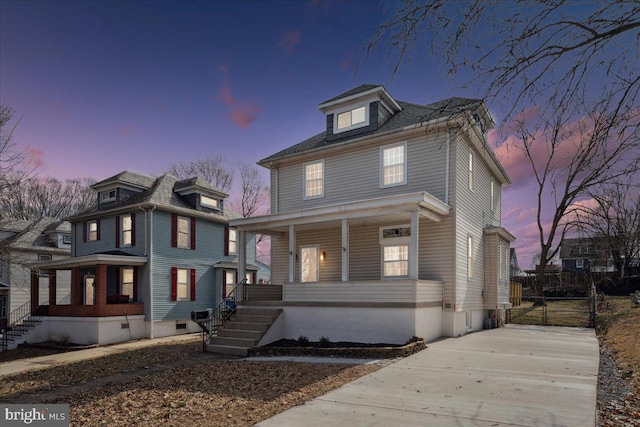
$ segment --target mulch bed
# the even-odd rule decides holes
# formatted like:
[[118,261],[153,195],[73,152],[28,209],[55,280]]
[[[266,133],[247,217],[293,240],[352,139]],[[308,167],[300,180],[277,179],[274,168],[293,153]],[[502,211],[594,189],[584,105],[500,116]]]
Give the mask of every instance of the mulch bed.
[[249,356],[309,356],[332,357],[359,358],[380,358],[387,359],[407,356],[415,353],[427,347],[426,346],[423,339],[415,339],[408,343],[403,345],[380,343],[331,342],[327,343],[317,342],[310,342],[302,344],[296,340],[288,339],[284,339],[269,344],[262,347],[255,347],[249,350]]

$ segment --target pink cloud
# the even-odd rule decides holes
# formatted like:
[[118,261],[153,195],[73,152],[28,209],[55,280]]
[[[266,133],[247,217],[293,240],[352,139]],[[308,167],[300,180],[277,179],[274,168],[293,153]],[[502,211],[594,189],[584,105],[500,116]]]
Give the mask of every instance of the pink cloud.
[[262,108],[255,104],[255,102],[247,102],[234,97],[232,94],[231,88],[228,82],[229,67],[225,64],[223,64],[218,67],[224,76],[222,85],[219,91],[220,98],[224,104],[230,107],[230,116],[236,125],[242,128],[246,128],[257,119],[258,114],[262,111]]
[[340,68],[346,70],[350,70],[353,66],[354,52],[350,52],[345,55],[340,63]]
[[29,166],[36,167],[41,167],[44,163],[44,153],[42,150],[31,148],[33,147],[27,147],[25,151],[26,155],[26,161]]
[[131,134],[133,131],[133,125],[128,125],[118,130],[118,135],[123,136],[125,136]]
[[301,33],[298,29],[293,31],[287,31],[283,36],[278,43],[278,47],[279,46],[284,49],[287,53],[292,54],[296,46],[300,44],[301,38]]

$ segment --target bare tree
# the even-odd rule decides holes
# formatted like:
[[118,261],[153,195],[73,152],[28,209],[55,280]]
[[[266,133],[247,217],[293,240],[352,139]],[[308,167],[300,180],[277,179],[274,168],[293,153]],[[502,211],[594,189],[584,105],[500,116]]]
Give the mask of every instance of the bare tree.
[[594,206],[586,205],[581,206],[579,214],[580,220],[580,225],[603,245],[613,260],[617,281],[625,285],[629,274],[631,263],[639,258],[640,252],[640,189],[631,176],[621,179],[617,179],[598,189],[597,193],[593,194]]
[[262,179],[257,168],[244,162],[240,162],[239,166],[241,182],[241,192],[238,202],[233,205],[237,207],[240,214],[244,217],[249,217],[253,215],[263,207],[268,200],[269,192],[269,187]]
[[76,213],[86,210],[95,205],[95,192],[89,188],[95,181],[87,178],[81,179],[68,179],[62,182],[54,178],[37,176],[22,179],[19,185],[13,191],[0,193],[0,206],[7,217],[26,220],[36,220],[44,217],[63,219]]
[[22,179],[26,177],[29,173],[24,167],[25,154],[23,150],[18,150],[13,140],[13,134],[17,124],[11,125],[14,111],[11,107],[0,105],[0,194],[7,195],[18,189]]
[[231,188],[233,180],[233,171],[227,168],[224,156],[218,155],[219,156],[207,157],[202,159],[198,159],[186,162],[177,162],[173,163],[167,168],[165,172],[173,175],[180,179],[185,179],[197,176],[209,182],[223,192],[228,192]]

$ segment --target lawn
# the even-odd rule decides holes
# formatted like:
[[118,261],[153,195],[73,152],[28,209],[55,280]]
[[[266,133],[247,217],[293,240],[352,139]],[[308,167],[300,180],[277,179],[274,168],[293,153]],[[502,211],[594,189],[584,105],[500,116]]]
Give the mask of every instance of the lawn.
[[521,305],[512,309],[510,323],[534,325],[560,326],[579,327],[588,327],[590,318],[589,305],[589,300],[585,298],[581,299],[563,300],[546,299],[546,305],[535,306],[533,301],[522,301]]

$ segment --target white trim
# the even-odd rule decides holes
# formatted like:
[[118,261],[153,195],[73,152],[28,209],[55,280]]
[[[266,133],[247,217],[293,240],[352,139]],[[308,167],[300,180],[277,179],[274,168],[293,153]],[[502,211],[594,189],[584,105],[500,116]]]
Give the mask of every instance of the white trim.
[[336,99],[332,101],[326,102],[318,105],[318,109],[326,113],[327,108],[335,105],[342,104],[346,102],[354,100],[372,95],[381,94],[385,96],[379,96],[380,100],[385,97],[390,101],[391,101],[394,107],[397,108],[397,111],[401,111],[402,109],[395,99],[389,94],[383,86],[378,86],[371,89],[348,96]]
[[[407,144],[406,140],[401,142],[385,145],[380,147],[380,161],[379,184],[379,188],[386,188],[399,186],[407,184],[407,177],[408,173],[407,166]],[[384,184],[384,154],[386,150],[394,149],[401,146],[403,147],[403,179],[401,182],[397,182],[389,184]]]
[[36,263],[32,264],[32,267],[43,269],[60,269],[76,267],[92,266],[98,264],[129,266],[144,266],[148,261],[146,256],[109,255],[107,254],[94,254],[90,255],[76,257],[41,263]]
[[[348,106],[337,109],[331,112],[330,114],[333,114],[333,134],[337,134],[360,128],[368,126],[370,123],[370,101],[367,101],[356,104],[352,104]],[[364,108],[364,121],[342,128],[338,128],[338,115],[348,112],[352,112],[362,108]]]
[[[325,179],[325,165],[324,158],[320,160],[311,161],[303,164],[303,200],[306,200],[322,198],[324,197]],[[306,187],[307,181],[307,167],[309,166],[316,165],[321,163],[321,175],[322,173],[321,182],[321,194],[317,195],[308,196]]]

